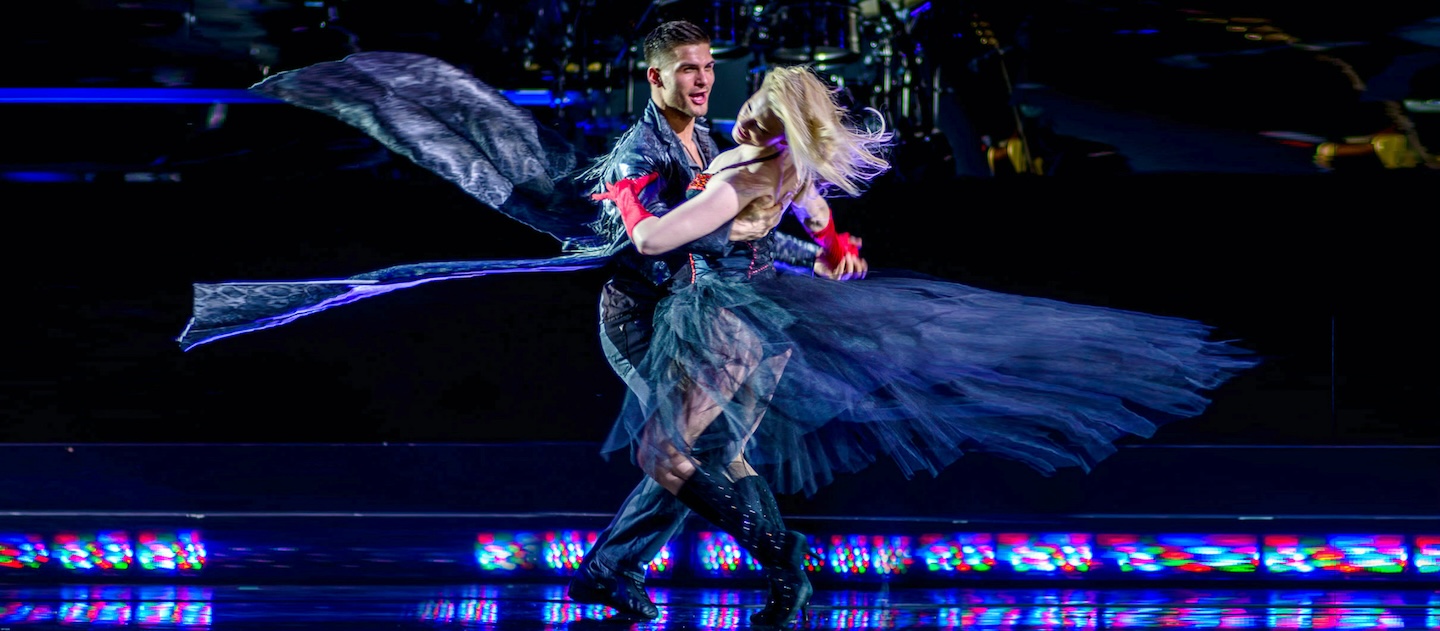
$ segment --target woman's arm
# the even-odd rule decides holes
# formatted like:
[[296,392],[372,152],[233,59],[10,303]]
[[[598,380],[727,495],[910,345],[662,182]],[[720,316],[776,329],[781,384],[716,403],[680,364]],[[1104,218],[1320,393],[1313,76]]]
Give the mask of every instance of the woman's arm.
[[618,209],[632,243],[642,255],[655,255],[667,253],[700,238],[733,221],[743,212],[756,218],[745,229],[755,229],[768,218],[769,223],[754,236],[762,236],[775,226],[791,198],[787,194],[779,204],[775,202],[774,173],[754,172],[747,169],[723,170],[710,178],[702,192],[658,216],[648,211],[639,201],[640,195],[657,176],[652,173],[640,177],[624,179],[606,186],[606,192],[591,195],[592,199],[613,201]]
[[805,197],[794,202],[791,209],[808,233],[812,235],[820,231],[831,221],[831,209],[824,197],[817,195],[812,187]]
[[730,181],[743,170],[728,170],[713,176],[707,183],[704,191],[674,208],[664,215],[645,218],[635,224],[630,236],[639,253],[649,255],[663,254],[711,233],[735,217],[741,209],[752,201],[751,196],[743,195]]
[[804,198],[796,201],[790,208],[807,232],[822,248],[821,254],[816,258],[814,269],[816,274],[827,278],[844,280],[864,277],[868,271],[868,264],[860,255],[861,238],[845,233],[837,233],[833,221],[833,212],[826,199],[812,188]]

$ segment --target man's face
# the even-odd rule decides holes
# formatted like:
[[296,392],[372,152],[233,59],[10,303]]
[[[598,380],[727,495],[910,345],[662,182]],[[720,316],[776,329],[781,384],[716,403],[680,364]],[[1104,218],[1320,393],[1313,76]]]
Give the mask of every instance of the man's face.
[[692,44],[677,47],[670,62],[660,67],[652,67],[647,70],[647,79],[658,89],[662,106],[666,109],[694,118],[707,114],[710,93],[714,79],[714,60],[708,44]]

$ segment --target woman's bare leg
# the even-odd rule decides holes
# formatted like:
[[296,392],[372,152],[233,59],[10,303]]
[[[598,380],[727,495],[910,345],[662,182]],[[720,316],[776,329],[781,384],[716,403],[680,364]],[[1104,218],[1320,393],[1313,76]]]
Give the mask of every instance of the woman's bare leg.
[[[681,426],[662,429],[662,422],[651,420],[641,440],[641,452],[652,456],[646,461],[647,473],[695,512],[731,536],[766,568],[769,587],[766,606],[751,616],[752,625],[786,627],[802,614],[813,592],[803,564],[808,547],[806,535],[786,528],[768,486],[743,457],[744,449],[759,426],[783,370],[790,356],[789,352],[762,360],[763,347],[751,336],[752,343],[744,346],[713,376],[704,388],[692,381],[684,392]],[[689,448],[723,411],[718,398],[738,407],[749,423],[737,439],[734,459],[717,469],[718,462],[700,469]],[[686,444],[680,450],[672,441],[677,428]],[[755,378],[763,384],[748,383]],[[754,374],[763,368],[765,375]]]
[[[773,371],[775,381],[790,353],[763,360],[763,344],[732,312],[722,311],[712,325],[725,331],[729,344],[727,361],[709,374],[693,374],[683,395],[682,417],[677,428],[684,443],[683,450],[672,442],[674,433],[664,426],[665,419],[653,419],[641,436],[640,453],[648,455],[640,463],[647,473],[671,493],[678,493],[681,485],[695,473],[695,463],[689,449],[723,412],[721,401],[733,402],[747,394],[753,399],[752,386],[746,387],[747,382],[761,365]],[[737,453],[743,453],[744,444],[749,440],[758,424],[758,417],[741,440]],[[774,381],[766,385],[765,391],[773,391]],[[754,410],[755,401],[750,401],[747,406]]]
[[[748,415],[753,421],[741,441],[737,454],[736,461],[731,463],[732,470],[731,474],[732,480],[757,474],[743,459],[746,448],[764,417],[773,394],[792,352],[788,350],[783,353],[763,360],[761,365],[771,376],[760,390],[766,394],[756,395],[757,388],[752,386],[737,394],[737,398],[743,396]],[[743,468],[734,468],[737,462],[743,463]]]

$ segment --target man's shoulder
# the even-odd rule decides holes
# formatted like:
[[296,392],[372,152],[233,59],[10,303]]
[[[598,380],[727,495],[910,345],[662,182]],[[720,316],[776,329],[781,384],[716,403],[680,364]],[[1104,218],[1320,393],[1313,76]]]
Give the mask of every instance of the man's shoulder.
[[624,133],[623,138],[635,142],[643,143],[649,145],[662,145],[666,142],[660,131],[653,125],[640,121],[631,127]]
[[617,142],[617,158],[631,164],[661,165],[670,162],[670,155],[668,143],[654,130],[638,125],[626,131]]

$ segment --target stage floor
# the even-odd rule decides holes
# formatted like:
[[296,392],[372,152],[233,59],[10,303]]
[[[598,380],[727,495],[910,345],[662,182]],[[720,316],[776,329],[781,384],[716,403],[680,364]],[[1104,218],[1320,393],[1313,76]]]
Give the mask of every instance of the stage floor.
[[[613,609],[567,601],[561,582],[504,584],[330,586],[244,585],[108,585],[0,586],[0,630],[137,627],[155,629],[340,629],[366,631],[373,629],[536,629],[633,628],[639,630],[749,628],[748,615],[762,606],[763,592],[751,588],[729,589],[712,586],[655,586],[650,589],[662,612],[659,620],[640,623],[615,618]],[[1246,590],[1209,587],[1148,589],[1042,588],[885,589],[881,584],[866,584],[853,590],[825,588],[817,591],[802,629],[1107,629],[1170,628],[1273,629],[1440,629],[1440,588],[1411,590],[1302,588]]]

